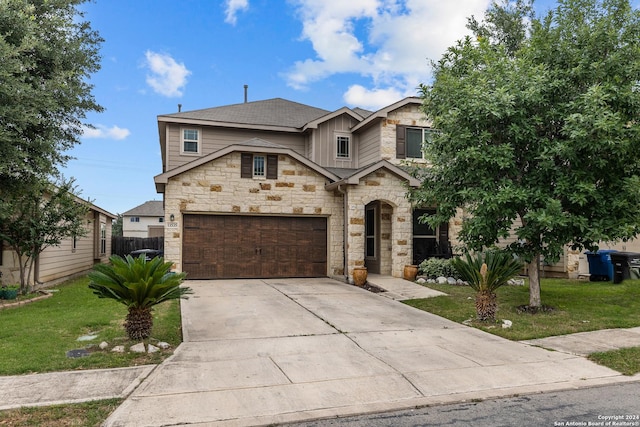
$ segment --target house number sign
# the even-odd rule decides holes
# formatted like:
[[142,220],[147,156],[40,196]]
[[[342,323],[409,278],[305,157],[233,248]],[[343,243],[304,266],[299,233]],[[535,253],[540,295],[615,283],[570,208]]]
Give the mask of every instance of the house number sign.
[[168,228],[177,228],[179,227],[179,223],[174,221],[175,222],[168,222],[167,225]]

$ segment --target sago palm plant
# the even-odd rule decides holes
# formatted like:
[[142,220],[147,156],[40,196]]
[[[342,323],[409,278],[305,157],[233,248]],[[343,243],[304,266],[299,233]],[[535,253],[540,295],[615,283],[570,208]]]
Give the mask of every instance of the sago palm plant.
[[193,293],[189,287],[179,287],[185,276],[184,272],[179,274],[169,272],[172,262],[164,262],[163,258],[157,257],[147,262],[144,255],[134,258],[129,255],[124,258],[117,256],[110,257],[110,264],[97,264],[88,276],[91,280],[89,286],[99,298],[108,298],[113,299],[127,306],[128,312],[124,327],[130,339],[135,340],[146,339],[150,337],[153,324],[152,310],[153,306],[169,300],[181,298],[186,298],[186,294]]
[[523,265],[509,253],[497,251],[489,251],[485,253],[479,253],[473,257],[467,252],[465,259],[459,258],[451,260],[454,266],[463,278],[476,292],[476,299],[475,303],[477,314],[479,320],[495,320],[495,316],[497,309],[497,296],[495,290],[504,285],[521,271]]

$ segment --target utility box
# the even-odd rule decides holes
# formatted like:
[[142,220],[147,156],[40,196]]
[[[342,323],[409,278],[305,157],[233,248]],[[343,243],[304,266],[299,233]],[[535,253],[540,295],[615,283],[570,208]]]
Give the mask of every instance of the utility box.
[[613,283],[620,283],[626,279],[640,279],[640,253],[630,252],[618,252],[610,254],[613,267]]

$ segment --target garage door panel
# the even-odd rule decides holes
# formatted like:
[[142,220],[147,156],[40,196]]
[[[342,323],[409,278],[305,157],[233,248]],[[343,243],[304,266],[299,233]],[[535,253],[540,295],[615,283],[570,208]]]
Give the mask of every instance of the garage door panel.
[[184,215],[183,246],[183,268],[191,279],[238,278],[318,277],[327,275],[327,218],[293,217],[270,217],[231,215]]

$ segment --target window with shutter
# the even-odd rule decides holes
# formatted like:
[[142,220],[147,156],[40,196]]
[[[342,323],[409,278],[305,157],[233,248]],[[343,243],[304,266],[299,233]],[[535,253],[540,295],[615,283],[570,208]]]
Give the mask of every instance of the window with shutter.
[[249,153],[241,153],[241,178],[252,178],[253,174],[253,155]]
[[241,178],[255,178],[278,179],[278,155],[272,154],[267,155],[246,153],[241,153]]

